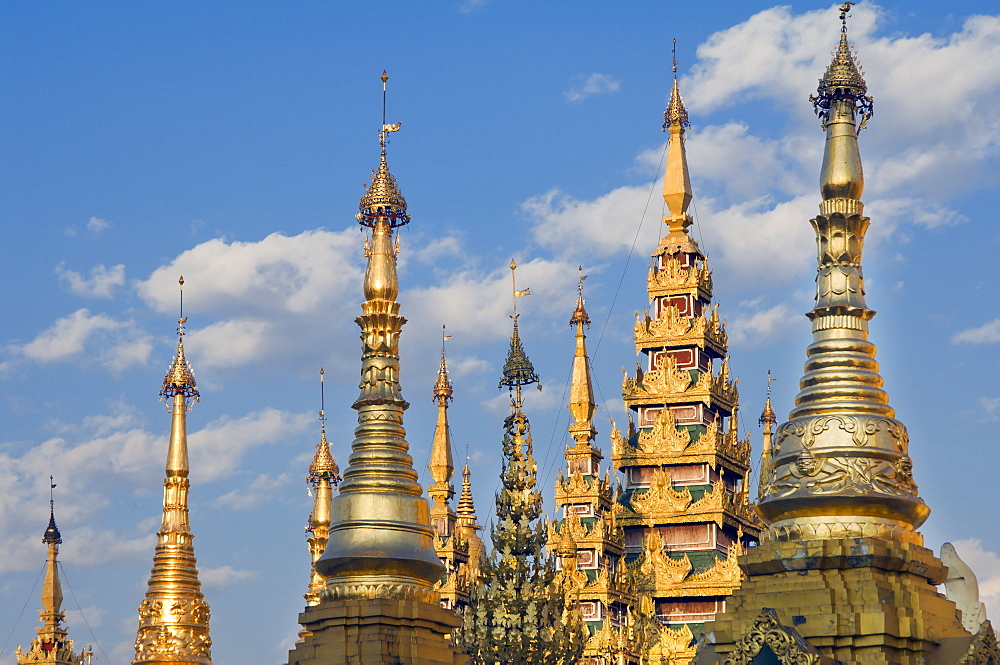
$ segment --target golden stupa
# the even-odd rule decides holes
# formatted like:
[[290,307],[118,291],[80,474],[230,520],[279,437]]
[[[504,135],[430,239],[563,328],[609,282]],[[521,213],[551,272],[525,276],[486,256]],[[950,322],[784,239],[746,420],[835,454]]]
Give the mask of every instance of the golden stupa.
[[989,621],[982,623],[975,635],[964,628],[958,607],[935,589],[946,579],[947,568],[923,543],[918,529],[930,512],[918,495],[905,425],[896,420],[875,358],[876,348],[868,339],[869,323],[876,313],[866,304],[861,259],[865,232],[869,224],[861,199],[864,181],[857,137],[874,108],[847,36],[849,2],[841,6],[841,40],[812,100],[827,136],[821,172],[819,215],[811,221],[817,235],[818,261],[815,308],[806,316],[812,321],[813,341],[806,350],[805,370],[790,418],[770,435],[775,419],[769,399],[762,418],[767,428],[758,509],[766,524],[759,547],[749,549],[739,562],[747,578],[727,602],[726,612],[718,616],[700,658],[703,662],[809,664],[831,662],[912,665],[932,663],[996,663],[1000,657]]
[[[136,638],[133,665],[151,665],[165,663],[189,665],[211,665],[210,609],[201,591],[188,513],[189,471],[186,415],[193,404],[187,401],[200,399],[192,369],[184,354],[183,336],[186,319],[182,314],[178,321],[178,342],[176,354],[163,382],[159,397],[168,404],[172,417],[164,486],[163,513],[146,594],[139,608],[139,625]],[[182,276],[179,281],[182,298],[184,281]]]
[[[357,220],[371,234],[365,241],[366,268],[362,312],[355,320],[361,329],[362,351],[360,394],[352,407],[359,413],[351,454],[336,496],[332,498],[326,551],[314,564],[316,572],[325,579],[325,588],[319,592],[319,603],[308,605],[299,618],[303,639],[289,654],[289,665],[385,663],[412,665],[452,665],[461,661],[446,636],[459,621],[454,613],[441,608],[434,587],[444,571],[434,548],[429,509],[408,451],[402,415],[409,404],[403,399],[399,379],[399,336],[406,319],[399,314],[396,256],[399,248],[393,241],[394,229],[409,222],[405,201],[386,163],[386,135],[400,125],[386,125],[383,118],[380,162],[365,195],[361,198]],[[388,76],[383,71],[383,101]]]

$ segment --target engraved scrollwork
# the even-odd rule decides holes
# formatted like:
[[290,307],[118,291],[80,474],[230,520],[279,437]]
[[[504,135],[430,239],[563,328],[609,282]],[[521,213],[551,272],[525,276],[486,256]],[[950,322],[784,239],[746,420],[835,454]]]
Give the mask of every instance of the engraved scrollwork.
[[898,420],[882,417],[866,417],[842,415],[829,415],[811,419],[790,421],[781,425],[775,433],[773,454],[777,456],[780,452],[785,441],[790,438],[799,440],[802,447],[809,449],[815,444],[818,437],[835,425],[841,430],[849,434],[854,445],[861,447],[868,446],[883,430],[893,440],[898,451],[905,453],[908,447],[908,435],[904,426]]

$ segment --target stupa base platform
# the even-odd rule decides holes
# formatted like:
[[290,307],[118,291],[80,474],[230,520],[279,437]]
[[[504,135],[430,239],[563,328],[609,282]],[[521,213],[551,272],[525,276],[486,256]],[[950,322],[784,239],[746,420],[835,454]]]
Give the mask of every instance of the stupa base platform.
[[836,661],[872,665],[918,665],[956,663],[964,660],[974,639],[963,627],[957,606],[938,592],[935,586],[945,580],[947,570],[931,550],[915,544],[886,541],[874,537],[788,542],[765,541],[739,559],[746,576],[742,586],[727,600],[726,611],[715,618],[707,644],[697,659],[697,663],[724,662],[728,665],[758,663],[764,636],[750,633],[761,633],[762,611],[771,608],[779,631],[799,635],[815,658],[804,658],[815,663]]
[[338,599],[324,601],[305,610],[298,618],[303,628],[303,639],[289,654],[288,665],[461,665],[466,663],[466,655],[456,652],[447,635],[461,622],[455,614],[434,604],[413,600],[369,599]]

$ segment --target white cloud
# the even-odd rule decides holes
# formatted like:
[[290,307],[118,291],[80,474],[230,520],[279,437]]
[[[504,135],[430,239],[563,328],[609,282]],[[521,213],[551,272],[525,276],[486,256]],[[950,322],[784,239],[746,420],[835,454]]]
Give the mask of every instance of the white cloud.
[[93,233],[99,233],[111,226],[111,222],[107,220],[92,216],[87,223],[87,230]]
[[598,252],[606,256],[632,247],[640,228],[653,229],[659,222],[659,213],[662,203],[652,184],[639,186],[623,186],[590,200],[578,199],[557,189],[529,198],[520,207],[534,222],[533,233],[535,241],[552,251],[577,252]]
[[[505,264],[486,274],[473,270],[464,270],[451,274],[442,285],[409,289],[401,298],[407,312],[434,312],[435,318],[426,317],[414,322],[414,328],[406,343],[410,344],[423,339],[440,339],[440,324],[445,324],[450,335],[480,342],[510,337],[511,286],[509,268]],[[570,262],[546,259],[535,259],[517,264],[517,288],[531,288],[532,296],[519,299],[519,311],[526,314],[522,321],[532,320],[572,311],[576,266]],[[473,302],[478,304],[473,309],[467,305]]]
[[979,586],[980,601],[987,605],[987,616],[994,620],[1000,617],[1000,558],[996,553],[983,548],[981,540],[977,538],[971,538],[952,542],[960,557],[975,573]]
[[[0,446],[0,485],[7,489],[0,496],[0,573],[35,569],[45,552],[35,534],[48,517],[47,504],[38,497],[48,497],[48,474],[55,476],[59,520],[66,542],[62,550],[63,560],[76,566],[96,566],[112,561],[137,560],[150,555],[159,519],[147,519],[141,524],[109,530],[91,526],[98,515],[111,507],[114,493],[155,486],[162,477],[170,420],[165,411],[153,434],[139,412],[119,402],[108,413],[89,416],[78,423],[54,424],[60,435],[36,444],[17,454],[6,452],[15,446]],[[293,414],[270,408],[236,418],[224,416],[197,430],[191,427],[199,422],[199,409],[188,416],[192,483],[212,482],[239,472],[244,456],[253,449],[280,442],[304,432],[314,423],[311,414]],[[59,496],[73,497],[73,501],[59,501]]]
[[122,263],[109,268],[101,264],[91,267],[89,278],[83,277],[80,273],[65,269],[64,262],[55,267],[55,272],[61,281],[66,282],[72,293],[86,297],[112,298],[115,287],[123,286],[125,282],[125,267]]
[[[696,192],[691,211],[697,219],[692,234],[712,256],[713,269],[733,272],[736,280],[750,288],[796,280],[811,267],[814,237],[808,220],[816,215],[820,195],[816,184],[824,140],[809,104],[788,104],[812,91],[828,63],[837,36],[829,30],[829,8],[797,15],[786,6],[762,11],[739,25],[711,36],[698,50],[700,61],[680,84],[694,117],[755,98],[773,101],[779,116],[769,126],[779,138],[767,138],[736,121],[704,126],[690,133],[687,152]],[[860,141],[868,177],[867,212],[873,219],[870,236],[876,246],[903,225],[933,228],[966,220],[946,203],[946,197],[982,183],[983,173],[996,173],[996,168],[984,168],[983,161],[1000,155],[1000,116],[992,112],[1000,101],[1000,17],[972,17],[956,33],[942,37],[877,36],[882,10],[869,2],[855,7],[849,20],[850,34],[870,68],[869,88],[876,97],[878,115]],[[640,247],[653,246],[644,236],[659,231],[659,183],[623,186],[588,198],[575,198],[556,188],[525,200],[521,209],[534,221],[534,240],[551,251],[568,253],[587,251],[610,255],[630,249],[640,228]],[[947,88],[948,108],[912,104],[913,90],[940,89]],[[637,159],[643,170],[662,167],[662,148],[642,152]],[[876,125],[877,117],[893,119]]]
[[983,417],[980,422],[990,422],[1000,420],[1000,397],[989,397],[981,396],[977,400],[983,412]]
[[[522,387],[522,394],[523,410],[527,413],[539,412],[551,409],[557,406],[560,399],[558,387],[538,389],[538,384]],[[499,394],[491,398],[483,400],[482,404],[487,411],[497,416],[505,416],[510,415],[511,394],[506,390],[502,390]]]
[[484,9],[488,3],[489,0],[463,0],[458,6],[458,11],[463,14],[469,14]]
[[[877,103],[871,131],[863,134],[862,149],[868,171],[879,175],[869,183],[876,196],[899,189],[934,192],[937,196],[961,190],[981,180],[982,160],[999,152],[1000,120],[993,112],[1000,100],[1000,16],[975,16],[967,19],[960,30],[948,36],[877,36],[877,30],[884,13],[876,4],[864,3],[854,8],[849,19],[850,39],[857,44],[869,87]],[[789,110],[792,129],[784,134],[818,134],[819,130],[807,103],[788,104],[813,90],[836,45],[829,29],[829,8],[793,15],[789,7],[776,7],[759,13],[742,23],[713,35],[698,49],[699,63],[681,85],[695,115],[753,98],[766,99]],[[939,99],[949,99],[946,112],[940,106],[912,104],[913,90],[934,90]],[[879,117],[893,119],[880,124]]]
[[233,319],[214,323],[204,328],[189,330],[189,346],[196,351],[195,355],[198,359],[198,365],[203,368],[236,367],[242,366],[253,360],[262,358],[267,347],[268,333],[274,328],[270,321],[263,320]]
[[237,510],[246,510],[271,500],[275,491],[287,484],[291,477],[288,473],[273,476],[265,473],[259,475],[248,485],[244,488],[233,490],[217,498],[214,503],[218,506],[231,508]]
[[224,416],[211,422],[202,429],[189,435],[188,439],[191,458],[191,472],[192,482],[204,482],[213,481],[233,472],[234,468],[248,451],[254,448],[275,443],[306,431],[313,425],[314,419],[312,413],[291,413],[272,408],[268,408],[237,418]]
[[803,318],[801,313],[794,311],[792,307],[783,302],[765,309],[757,308],[757,302],[750,307],[745,303],[741,305],[736,316],[726,328],[733,345],[749,348],[775,342],[788,336],[791,332],[795,332],[803,326],[799,321]]
[[1000,342],[1000,317],[980,326],[964,330],[957,333],[952,337],[952,342],[958,344],[984,344]]
[[137,292],[152,309],[173,315],[178,309],[177,279],[183,274],[185,314],[189,316],[186,352],[197,369],[233,370],[255,362],[282,362],[294,365],[314,355],[317,349],[329,348],[331,339],[354,337],[352,319],[361,297],[363,235],[353,229],[331,232],[319,229],[288,236],[276,233],[253,243],[215,239],[198,244],[152,272],[150,276],[137,284]]
[[251,311],[271,317],[281,314],[303,314],[344,302],[346,294],[360,294],[362,236],[354,228],[338,232],[313,230],[290,236],[274,233],[257,242],[210,240],[185,251],[168,264],[157,268],[148,278],[137,285],[140,296],[157,311],[171,314],[177,310],[177,280],[182,274],[185,279],[185,308],[192,313],[209,312],[223,317],[235,313],[245,317]]
[[579,102],[589,97],[597,95],[609,94],[619,90],[621,82],[610,75],[598,73],[593,73],[587,76],[582,75],[575,78],[573,86],[568,90],[564,92],[565,99],[570,102]]
[[67,609],[65,612],[67,626],[89,626],[90,628],[101,627],[107,614],[108,610],[97,606],[89,606],[87,607],[78,609]]
[[199,573],[200,580],[205,587],[223,587],[233,585],[231,584],[253,578],[257,575],[257,571],[244,570],[236,569],[228,565],[212,568],[203,568]]
[[38,334],[34,340],[22,345],[13,345],[13,350],[28,359],[42,363],[55,362],[84,357],[92,357],[100,364],[115,371],[120,371],[130,366],[145,363],[152,349],[152,343],[148,334],[131,321],[118,320],[104,314],[93,314],[84,308],[58,320],[49,328]]

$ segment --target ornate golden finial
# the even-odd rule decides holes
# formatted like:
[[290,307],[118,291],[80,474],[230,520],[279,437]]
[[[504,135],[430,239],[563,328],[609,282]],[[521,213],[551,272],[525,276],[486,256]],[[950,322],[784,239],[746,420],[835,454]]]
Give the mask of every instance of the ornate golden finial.
[[589,327],[591,321],[585,306],[585,302],[583,296],[583,283],[588,277],[582,274],[582,266],[577,267],[579,271],[578,286],[577,285],[578,295],[576,307],[570,319],[570,325],[579,324],[585,324]]
[[856,134],[866,127],[867,120],[873,115],[873,98],[866,95],[867,87],[858,64],[856,53],[852,53],[851,47],[848,41],[846,19],[853,2],[846,2],[839,8],[842,24],[840,40],[831,63],[820,80],[816,95],[811,95],[809,99],[813,104],[815,112],[821,121],[821,126],[825,130],[832,117],[834,102],[845,101],[852,113],[857,112],[861,117]]
[[596,412],[596,405],[594,401],[589,362],[586,346],[585,324],[589,325],[590,320],[584,305],[583,292],[583,281],[587,278],[582,273],[581,265],[578,286],[577,306],[570,320],[571,325],[576,325],[576,345],[571,376],[570,397],[567,406],[573,419],[568,429],[578,447],[592,447],[591,443],[596,435],[596,430],[593,425],[593,418]]
[[504,366],[501,380],[498,385],[498,389],[507,386],[512,395],[511,403],[514,411],[519,412],[521,408],[521,385],[539,384],[537,389],[541,390],[540,380],[525,352],[519,336],[518,326],[517,299],[531,294],[530,289],[517,290],[515,276],[516,264],[513,258],[510,264],[512,282],[513,304],[513,328],[508,355]]
[[372,181],[361,198],[359,205],[360,211],[356,217],[361,225],[373,229],[379,220],[385,220],[391,229],[410,223],[410,216],[406,211],[406,202],[400,191],[396,180],[389,171],[386,157],[387,133],[399,131],[401,123],[389,124],[385,123],[386,103],[386,83],[389,77],[384,70],[381,77],[383,89],[382,125],[379,133],[380,155],[380,163],[378,168],[372,171]]
[[[189,398],[198,399],[193,373],[183,354],[183,326],[186,320],[181,310],[178,332],[178,351],[160,392],[161,401],[171,398],[168,404],[172,417],[165,472],[162,519],[153,559],[153,567],[144,599],[139,608],[139,624],[135,646],[134,665],[158,665],[162,663],[183,663],[187,665],[211,665],[210,609],[201,591],[188,513],[189,471],[186,417]],[[182,277],[178,282],[182,290],[184,282]]]
[[441,356],[438,374],[433,390],[433,400],[439,404],[443,401],[447,402],[453,400],[453,386],[448,376],[445,354],[445,342],[452,337],[445,334],[446,327],[442,324],[442,333]]
[[339,468],[332,454],[326,435],[325,425],[326,421],[325,408],[325,370],[320,367],[321,407],[319,414],[319,419],[321,423],[321,440],[316,446],[315,455],[310,465],[307,480],[314,487],[323,479],[328,480],[335,487],[340,481]]
[[669,229],[669,233],[661,243],[661,247],[666,244],[671,252],[679,251],[700,253],[694,240],[687,235],[687,228],[694,222],[687,211],[693,195],[686,157],[684,133],[686,127],[690,126],[687,111],[683,104],[679,90],[676,71],[676,40],[674,41],[673,85],[669,104],[665,112],[663,129],[669,132],[666,167],[664,176],[663,199],[671,214],[663,216],[663,220]]
[[[314,499],[312,511],[309,516],[306,529],[310,560],[313,565],[322,555],[328,543],[333,489],[341,480],[338,467],[333,457],[326,437],[325,392],[325,371],[320,367],[321,408],[319,412],[319,419],[321,423],[321,440],[316,446],[314,457],[310,465],[306,481],[310,488],[310,494]],[[309,606],[319,605],[326,578],[317,571],[314,566],[310,566],[310,583],[304,596]]]
[[429,469],[434,482],[428,489],[429,496],[438,504],[447,504],[454,495],[454,489],[450,483],[454,472],[451,435],[447,412],[448,402],[453,399],[453,387],[448,377],[445,355],[445,341],[451,338],[445,334],[445,326],[442,324],[442,339],[441,358],[438,376],[433,389],[433,401],[438,405],[438,416],[434,434]]
[[664,131],[674,125],[680,126],[682,133],[684,128],[690,127],[690,123],[688,113],[683,103],[679,89],[677,79],[676,39],[673,39],[672,56],[673,85],[669,102],[664,113],[664,121],[662,127]]
[[196,388],[196,384],[192,367],[186,359],[184,354],[183,337],[186,333],[184,329],[187,319],[183,314],[183,291],[184,279],[182,275],[178,280],[180,297],[180,313],[177,330],[178,338],[177,352],[165,376],[159,395],[161,401],[167,402],[167,399],[181,393],[188,398],[192,398],[196,401],[200,401],[200,393]]
[[771,385],[769,385],[777,379],[771,378],[771,372],[769,369],[766,376],[768,376],[767,380],[766,401],[761,415],[759,420],[759,424],[764,425],[766,424],[773,425],[777,423],[777,418],[771,403]]
[[469,465],[469,457],[466,455],[466,463],[462,472],[463,477],[461,494],[457,504],[457,514],[459,518],[471,519],[471,523],[474,524],[476,517],[474,502],[471,491],[471,481],[470,479],[471,473]]

